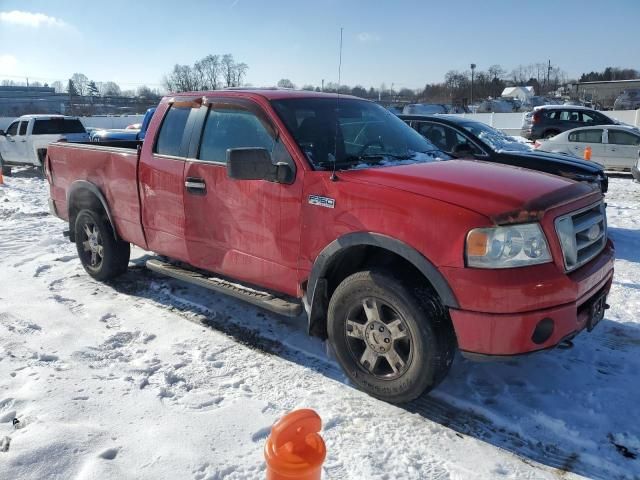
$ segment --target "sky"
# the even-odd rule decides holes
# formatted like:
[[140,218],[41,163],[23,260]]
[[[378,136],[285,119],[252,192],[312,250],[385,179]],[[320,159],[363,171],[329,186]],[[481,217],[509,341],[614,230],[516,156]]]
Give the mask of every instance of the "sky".
[[284,77],[299,85],[338,81],[340,27],[344,29],[341,84],[396,88],[422,88],[426,83],[440,82],[448,70],[467,70],[473,62],[480,71],[499,63],[507,72],[520,65],[549,61],[572,77],[613,66],[640,69],[640,51],[637,34],[640,0],[537,0],[533,2],[486,0],[423,0],[369,1],[353,0],[277,1],[242,0],[122,1],[95,2],[62,0],[56,1],[0,0],[0,79],[65,82],[76,71],[95,81],[116,81],[124,89],[133,89],[144,84],[153,88],[161,87],[163,77],[176,63],[189,64],[209,54],[232,53],[236,60],[250,65],[245,81],[255,86],[271,86]]

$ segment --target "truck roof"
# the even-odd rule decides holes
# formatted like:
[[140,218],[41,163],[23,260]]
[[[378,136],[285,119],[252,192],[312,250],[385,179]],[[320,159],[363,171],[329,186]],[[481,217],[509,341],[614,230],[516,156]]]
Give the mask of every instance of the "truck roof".
[[163,100],[178,97],[184,97],[205,96],[209,97],[220,96],[227,96],[230,94],[236,94],[241,97],[248,94],[252,96],[260,96],[269,100],[292,98],[347,98],[364,100],[358,97],[341,94],[299,90],[276,88],[228,88],[228,89],[209,91],[197,91],[176,93],[165,96]]
[[68,116],[57,114],[26,114],[28,115],[23,115],[18,118],[20,120],[39,119],[37,120],[56,119],[58,118],[63,119],[78,119],[78,116]]

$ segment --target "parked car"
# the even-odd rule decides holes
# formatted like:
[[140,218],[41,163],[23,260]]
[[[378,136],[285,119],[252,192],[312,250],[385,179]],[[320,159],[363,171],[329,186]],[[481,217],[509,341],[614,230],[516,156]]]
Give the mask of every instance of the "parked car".
[[514,106],[512,102],[501,99],[487,99],[489,100],[484,100],[478,105],[477,113],[509,113],[514,111]]
[[57,115],[24,115],[13,121],[9,126],[6,131],[0,130],[0,164],[6,174],[10,173],[10,165],[32,165],[41,167],[49,144],[63,138],[71,142],[88,141],[89,137],[83,125],[77,117]]
[[131,125],[124,129],[102,129],[94,132],[91,137],[91,142],[101,143],[123,141],[133,142],[143,140],[146,133],[147,128],[155,110],[155,106],[146,111],[141,124],[135,124],[140,125],[140,129],[129,128]]
[[446,106],[441,104],[408,104],[403,107],[402,114],[406,115],[415,114],[419,115],[430,114],[445,114],[449,112]]
[[640,109],[640,89],[629,89],[624,91],[615,99],[614,106],[614,110],[633,110]]
[[450,159],[396,116],[372,102],[350,96],[290,90],[233,90],[175,94],[160,101],[140,150],[58,142],[50,147],[45,164],[52,212],[68,222],[68,234],[88,275],[103,281],[127,271],[131,243],[163,256],[146,260],[153,271],[234,296],[271,311],[298,318],[306,306],[309,333],[328,339],[344,372],[355,385],[374,396],[390,402],[405,402],[436,386],[448,373],[457,347],[469,358],[499,358],[551,348],[585,330],[591,330],[603,317],[613,275],[614,249],[608,238],[603,197],[598,189],[554,175],[485,162]]
[[446,115],[428,116],[412,116],[403,115],[399,117],[428,139],[439,149],[457,158],[469,158],[521,167],[553,174],[595,185],[605,193],[608,187],[608,180],[602,167],[596,164],[575,158],[571,156],[545,153],[534,150],[528,145],[519,141],[488,125],[462,117]]
[[564,153],[583,158],[585,149],[588,145],[592,148],[591,160],[610,170],[624,170],[629,171],[636,163],[640,146],[640,129],[623,125],[607,125],[605,126],[595,126],[578,128],[564,132],[552,138],[544,140],[537,140],[534,145],[536,149],[549,152]]
[[536,140],[542,138],[550,138],[565,131],[584,126],[599,125],[614,125],[619,123],[617,121],[595,110],[586,107],[559,105],[547,105],[540,107],[536,107],[532,112],[525,114],[520,135],[530,140]]

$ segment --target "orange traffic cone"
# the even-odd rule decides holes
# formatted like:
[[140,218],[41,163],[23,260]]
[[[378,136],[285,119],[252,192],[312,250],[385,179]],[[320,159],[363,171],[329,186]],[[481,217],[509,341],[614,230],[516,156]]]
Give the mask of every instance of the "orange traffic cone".
[[315,411],[308,409],[302,409],[287,414],[274,424],[271,430],[271,434],[267,440],[264,452],[267,467],[266,480],[321,480],[321,468],[326,456],[326,449],[324,441],[318,433],[321,429],[321,419]]
[[2,167],[0,167],[0,185],[4,184],[4,181],[2,171]]
[[592,147],[588,145],[588,146],[585,147],[584,154],[584,160],[591,160],[592,151]]

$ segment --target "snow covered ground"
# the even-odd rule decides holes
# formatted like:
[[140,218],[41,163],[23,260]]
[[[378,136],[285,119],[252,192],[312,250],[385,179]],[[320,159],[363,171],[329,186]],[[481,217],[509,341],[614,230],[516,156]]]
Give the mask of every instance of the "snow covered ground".
[[[321,416],[328,454],[323,473],[325,479],[572,478],[579,476],[607,479],[640,477],[640,186],[626,178],[611,178],[608,206],[610,232],[617,245],[616,275],[605,320],[590,334],[579,335],[573,349],[553,351],[503,363],[476,364],[457,357],[448,379],[435,391],[408,406],[395,407],[373,399],[351,388],[319,340],[306,338],[303,321],[280,318],[234,300],[155,275],[141,267],[145,252],[136,249],[130,272],[108,285],[95,282],[83,272],[73,246],[61,234],[66,225],[48,214],[46,182],[23,169],[0,186],[0,479],[264,479],[263,446],[271,424],[285,412],[302,407],[315,408]],[[18,430],[11,424],[18,417]]]

